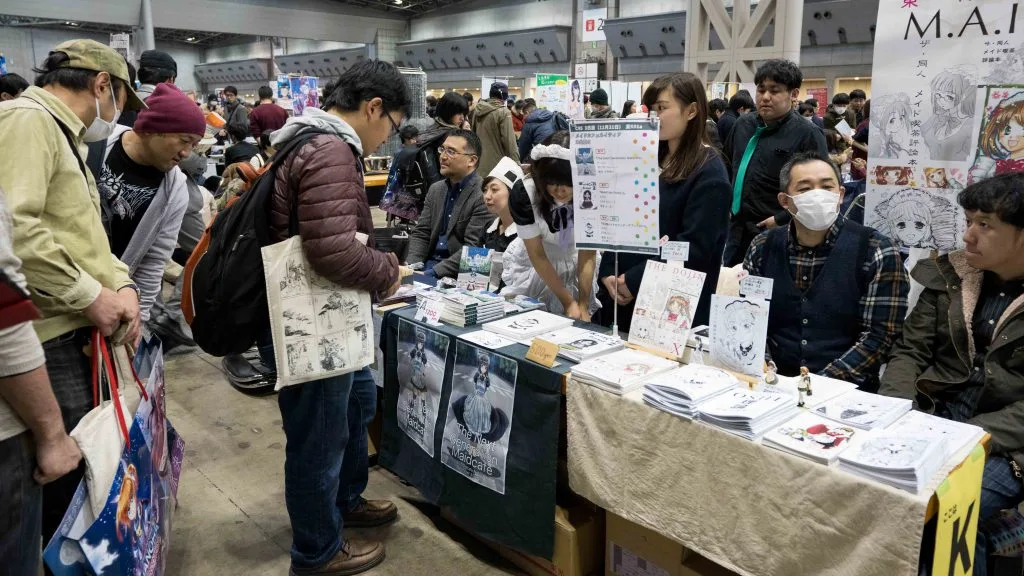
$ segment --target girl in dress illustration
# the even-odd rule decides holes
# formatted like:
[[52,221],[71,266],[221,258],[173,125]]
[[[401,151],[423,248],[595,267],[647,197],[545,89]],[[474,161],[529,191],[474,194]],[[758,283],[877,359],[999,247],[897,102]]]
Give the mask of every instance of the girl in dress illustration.
[[957,240],[956,219],[960,211],[950,200],[938,195],[934,195],[923,190],[908,188],[897,192],[876,206],[876,212],[882,219],[875,223],[878,231],[894,240],[902,249],[921,248],[947,250],[956,249]]
[[807,427],[806,429],[794,429],[789,434],[792,438],[802,441],[811,441],[816,443],[823,449],[831,449],[839,446],[850,439],[854,435],[855,431],[850,427],[846,426],[830,426],[822,423]]
[[978,155],[969,173],[969,184],[999,174],[1024,171],[1024,91],[1017,91],[1012,94],[1003,87],[989,87],[989,101],[1006,94],[985,120],[978,147]]
[[416,390],[422,391],[426,389],[426,385],[424,379],[424,375],[427,359],[425,348],[425,334],[420,330],[416,330],[416,344],[410,355],[412,362],[412,375],[410,381],[413,386]]
[[931,81],[931,99],[933,115],[922,124],[922,136],[933,161],[963,161],[967,159],[972,148],[971,132],[975,110],[976,83],[973,69],[966,66],[960,66],[939,72]]
[[478,368],[472,379],[475,394],[467,399],[464,408],[464,415],[465,425],[471,434],[482,436],[490,432],[492,407],[485,394],[491,385],[489,371],[490,356],[481,352],[478,356]]
[[666,303],[662,319],[664,322],[684,328],[688,326],[690,321],[689,314],[689,301],[685,296],[679,295],[674,295],[669,297]]
[[909,167],[889,166],[877,166],[875,169],[875,182],[879,185],[910,185],[913,169]]
[[903,92],[879,96],[872,102],[871,127],[871,139],[869,145],[872,151],[872,156],[877,158],[896,159],[907,155],[907,141],[910,130],[910,121],[912,115],[910,97]]

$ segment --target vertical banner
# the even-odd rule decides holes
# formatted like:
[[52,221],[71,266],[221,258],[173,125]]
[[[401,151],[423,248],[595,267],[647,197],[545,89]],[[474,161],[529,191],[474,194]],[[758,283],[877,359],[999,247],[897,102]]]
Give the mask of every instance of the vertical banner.
[[110,36],[109,46],[120,54],[127,60],[131,61],[130,44],[130,34],[126,33],[112,33]]
[[438,414],[446,360],[450,340],[448,336],[403,319],[399,321],[398,342],[398,363],[397,372],[399,388],[397,411],[397,426],[430,456],[434,456],[434,433]]
[[628,120],[603,120],[574,121],[570,124],[574,194],[575,241],[579,249],[596,249],[659,255],[659,185],[658,146],[659,124],[657,120],[642,119]]
[[[570,106],[569,75],[559,74],[536,74],[536,82],[537,86],[536,97],[537,106],[541,109],[546,109],[553,112],[560,112],[568,115]],[[579,100],[582,101],[582,95]]]
[[808,99],[812,98],[816,100],[818,105],[817,107],[816,114],[820,117],[824,116],[830,103],[828,99],[828,89],[823,87],[821,88],[810,88],[806,90]]
[[956,201],[957,193],[966,185],[997,174],[1022,170],[1024,161],[1024,55],[1024,30],[1017,30],[1024,14],[1012,0],[914,0],[881,0],[874,49],[873,95],[869,147],[869,171],[864,222],[890,237],[905,251],[911,248],[936,249],[943,253],[960,248],[965,227],[963,214]]
[[605,21],[607,17],[607,8],[596,8],[583,11],[583,28],[581,31],[581,40],[584,42],[597,42],[606,40],[604,29]]

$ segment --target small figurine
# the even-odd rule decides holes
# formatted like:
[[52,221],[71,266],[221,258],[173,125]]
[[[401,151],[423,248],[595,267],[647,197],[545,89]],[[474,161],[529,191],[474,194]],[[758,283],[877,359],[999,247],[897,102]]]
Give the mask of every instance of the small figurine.
[[777,366],[773,361],[769,361],[767,364],[766,370],[764,378],[765,384],[773,386],[778,384],[777,370]]
[[801,379],[805,387],[807,396],[813,396],[812,385],[812,380],[809,371],[806,367],[801,367],[800,371]]
[[800,372],[800,378],[797,386],[798,394],[798,407],[803,407],[805,404],[804,398],[805,392],[809,397],[810,393],[810,378],[808,370],[806,367],[801,367]]

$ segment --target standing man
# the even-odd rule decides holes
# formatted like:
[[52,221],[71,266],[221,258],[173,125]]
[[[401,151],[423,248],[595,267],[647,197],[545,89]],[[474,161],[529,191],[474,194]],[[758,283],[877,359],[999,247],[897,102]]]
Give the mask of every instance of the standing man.
[[512,116],[505,103],[508,97],[508,86],[502,82],[493,82],[490,88],[489,99],[481,101],[476,105],[471,125],[482,144],[482,153],[479,157],[478,171],[482,173],[489,173],[497,164],[501,158],[507,156],[519,162],[520,158],[513,126]]
[[429,189],[422,212],[410,235],[407,261],[412,264],[422,263],[425,272],[439,278],[445,277],[457,278],[463,246],[478,247],[483,245],[483,239],[491,218],[483,199],[481,180],[477,168],[481,152],[480,139],[472,132],[464,130],[451,131],[440,149],[440,172],[446,179],[434,183]]
[[852,143],[852,134],[848,136],[840,132],[836,128],[839,124],[845,121],[852,132],[856,127],[856,116],[851,106],[851,97],[845,93],[836,93],[823,119],[823,129],[831,152],[840,153],[845,151]]
[[592,109],[590,119],[610,119],[619,118],[618,113],[613,110],[609,104],[609,100],[607,92],[603,88],[599,88],[590,93],[590,101]]
[[850,108],[854,111],[856,124],[852,125],[855,129],[865,118],[864,107],[867,100],[867,96],[864,90],[859,89],[855,89],[850,92]]
[[229,127],[235,126],[236,134],[244,134],[248,135],[249,127],[248,110],[238,97],[237,87],[230,85],[224,88],[223,94],[226,100],[225,109],[225,118],[226,124],[225,129],[221,129],[220,137],[228,137],[230,133]]
[[725,143],[735,124],[739,117],[753,110],[755,106],[752,98],[747,91],[741,89],[729,99],[727,108],[720,117],[716,120],[719,138],[721,142]]
[[[138,79],[141,85],[138,91],[139,96],[144,102],[152,94],[158,84],[165,83],[174,85],[177,75],[177,66],[175,61],[168,53],[156,50],[147,50],[142,53],[139,60]],[[132,128],[137,117],[137,111],[124,111],[119,119],[118,123]]]
[[[309,130],[321,131],[280,162],[270,200],[269,217],[272,243],[289,238],[291,207],[297,203],[298,234],[310,266],[319,274],[341,286],[370,292],[375,299],[393,294],[401,284],[397,256],[375,249],[373,222],[364,187],[362,157],[373,152],[397,131],[407,113],[412,98],[405,80],[391,63],[368,59],[355,64],[339,77],[338,86],[324,102],[324,110],[307,107],[303,116],[292,118],[273,136],[272,143],[279,151],[291,140]],[[398,510],[390,500],[369,501],[361,498],[368,481],[367,429],[376,412],[376,386],[367,368],[349,374],[282,388],[278,398],[286,438],[285,497],[292,528],[291,576],[359,574],[383,562],[385,553],[383,543],[342,537],[343,528],[376,526],[395,521]],[[268,331],[259,346],[266,365],[275,366]]]
[[[21,260],[31,298],[43,316],[33,324],[44,349],[51,385],[61,410],[65,429],[71,431],[92,407],[91,364],[83,349],[88,343],[93,328],[99,328],[105,337],[124,329],[123,342],[136,343],[139,333],[139,294],[126,266],[112,254],[100,214],[100,202],[94,180],[85,165],[86,143],[104,140],[114,132],[121,109],[139,109],[146,106],[132,89],[126,60],[114,50],[93,40],[72,40],[56,46],[38,70],[37,83],[16,100],[0,103],[0,185],[13,215],[15,253]],[[80,471],[74,471],[44,488],[43,537],[46,542],[60,523],[82,476]]]
[[475,116],[475,110],[474,99],[473,94],[467,91],[462,95],[466,102],[469,110],[466,120],[470,123],[471,127]]
[[253,138],[259,140],[261,134],[279,129],[284,125],[288,118],[288,114],[285,109],[275,104],[273,90],[268,86],[261,86],[258,91],[260,102],[249,115],[250,133]]
[[776,59],[765,62],[755,73],[757,88],[757,113],[740,116],[726,141],[723,152],[731,164],[733,183],[732,223],[724,260],[726,266],[734,266],[742,262],[747,249],[754,237],[761,232],[789,222],[789,214],[784,210],[779,210],[777,195],[782,188],[779,175],[783,166],[797,152],[814,152],[826,159],[828,152],[823,133],[806,121],[792,106],[793,99],[798,95],[802,80],[802,73],[799,67],[787,60]]

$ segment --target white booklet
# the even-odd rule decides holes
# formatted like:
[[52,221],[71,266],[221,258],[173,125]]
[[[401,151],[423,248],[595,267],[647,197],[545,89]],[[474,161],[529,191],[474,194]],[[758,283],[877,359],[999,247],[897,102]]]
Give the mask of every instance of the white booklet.
[[825,417],[866,430],[870,430],[886,427],[911,410],[912,404],[911,400],[878,395],[858,390],[852,390],[829,401],[815,408],[814,412]]
[[839,458],[841,469],[899,488],[918,494],[944,464],[945,438],[933,436],[907,436],[886,431],[878,431],[861,435]]
[[956,455],[966,448],[975,446],[985,436],[985,431],[980,427],[935,416],[918,411],[910,411],[887,428],[885,432],[911,437],[940,437],[945,438],[944,462]]
[[506,347],[517,343],[517,342],[495,333],[482,330],[461,334],[458,338],[492,350]]
[[709,366],[691,364],[653,376],[645,381],[645,388],[659,393],[670,398],[675,398],[687,404],[698,404],[741,384],[738,379],[723,370]]
[[781,395],[767,394],[742,388],[737,388],[714,398],[700,407],[700,413],[702,417],[706,415],[719,420],[740,422],[757,420],[781,410],[785,407],[795,407],[795,403],[790,398]]
[[484,324],[483,329],[517,340],[533,337],[569,326],[573,324],[573,319],[538,310],[534,310]]
[[768,432],[763,439],[764,445],[824,464],[832,464],[837,460],[840,454],[850,446],[850,441],[857,433],[856,429],[848,425],[842,424],[808,412],[803,413]]
[[702,292],[706,274],[685,268],[682,262],[663,262],[648,259],[634,309],[628,340],[632,344],[656,349],[678,358],[683,357],[692,325],[692,319]]
[[643,351],[627,348],[610,354],[590,359],[580,363],[572,369],[572,375],[576,379],[613,392],[626,393],[640,386],[645,377],[674,368],[679,365],[675,361],[659,357]]
[[[587,359],[619,350],[624,347],[623,341],[615,335],[600,333],[574,326],[570,326],[562,329],[538,335],[534,337],[559,345],[559,355],[577,361]],[[532,345],[533,338],[521,340],[521,343],[528,346]]]

